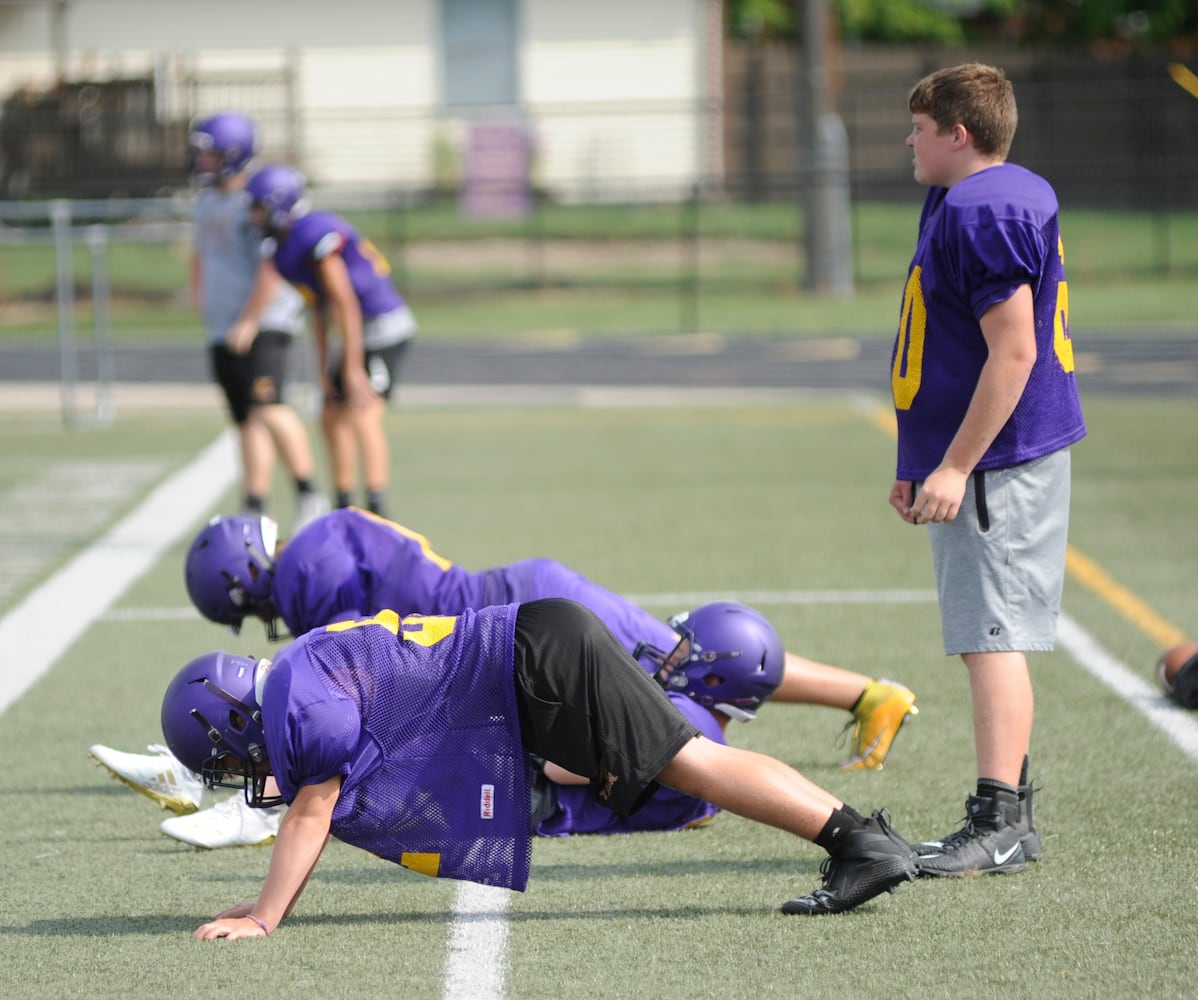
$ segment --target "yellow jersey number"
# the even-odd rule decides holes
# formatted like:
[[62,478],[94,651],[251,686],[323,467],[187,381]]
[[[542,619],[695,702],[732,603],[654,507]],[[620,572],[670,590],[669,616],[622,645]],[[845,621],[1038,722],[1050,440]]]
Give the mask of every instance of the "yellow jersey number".
[[[927,313],[921,287],[921,268],[917,265],[913,269],[905,287],[898,339],[892,371],[891,384],[896,409],[903,411],[910,409],[919,391],[922,377],[922,363],[927,331]],[[1068,331],[1068,282],[1062,279],[1057,285],[1057,298],[1054,310],[1054,352],[1063,371],[1069,373],[1074,371],[1075,365],[1072,343]],[[1059,243],[1058,249],[1063,267],[1063,244]]]
[[359,249],[364,259],[368,261],[376,275],[385,277],[391,274],[391,268],[387,259],[370,240],[364,237],[359,238]]
[[453,633],[457,620],[456,616],[430,616],[412,615],[401,619],[395,611],[385,610],[370,618],[351,620],[330,624],[325,629],[330,632],[340,632],[371,625],[379,625],[408,642],[427,647],[431,647]]
[[912,270],[905,287],[896,352],[892,369],[892,392],[896,409],[905,411],[910,409],[919,390],[922,376],[922,362],[927,326],[927,315],[921,287],[921,267],[917,265]]

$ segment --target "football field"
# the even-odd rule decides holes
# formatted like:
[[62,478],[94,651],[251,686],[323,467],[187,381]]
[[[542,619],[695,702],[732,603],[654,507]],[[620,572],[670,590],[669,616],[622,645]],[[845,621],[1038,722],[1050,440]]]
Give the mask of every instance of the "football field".
[[[818,885],[821,849],[728,814],[693,832],[537,841],[528,891],[520,894],[425,878],[333,842],[294,913],[268,941],[194,942],[189,932],[220,908],[257,895],[270,850],[193,851],[159,834],[164,812],[108,777],[86,754],[93,742],[136,752],[161,739],[157,716],[166,682],[185,661],[214,648],[271,656],[263,631],[251,623],[236,637],[193,612],[182,583],[182,553],[204,520],[237,505],[235,451],[216,407],[124,413],[110,426],[64,432],[53,415],[0,418],[0,865],[0,997],[387,996],[421,998],[949,997],[974,994],[1042,997],[1193,996],[1193,928],[1198,925],[1198,714],[1172,707],[1157,694],[1152,668],[1160,648],[1198,632],[1197,425],[1193,398],[1085,396],[1090,436],[1075,448],[1070,563],[1057,650],[1031,658],[1037,705],[1032,767],[1044,858],[1021,875],[912,883],[840,917],[782,917],[779,904]],[[943,654],[925,532],[902,523],[886,504],[893,468],[893,427],[886,400],[852,392],[659,394],[652,391],[529,403],[456,397],[396,407],[387,417],[393,448],[392,516],[470,569],[541,555],[554,557],[663,616],[716,597],[746,601],[770,616],[789,650],[910,685],[920,704],[881,772],[841,772],[843,713],[812,706],[767,705],[755,722],[730,728],[730,742],[779,756],[862,811],[887,806],[899,831],[914,840],[956,829],[975,776],[965,668]],[[273,511],[288,534],[293,511],[282,480]]]

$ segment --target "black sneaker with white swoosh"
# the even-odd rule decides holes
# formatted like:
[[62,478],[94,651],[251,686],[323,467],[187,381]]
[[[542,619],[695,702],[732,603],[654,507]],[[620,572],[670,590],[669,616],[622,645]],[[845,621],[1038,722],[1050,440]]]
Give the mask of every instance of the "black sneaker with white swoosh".
[[1017,873],[1026,870],[1027,861],[1018,824],[1019,806],[1018,796],[999,791],[992,797],[970,796],[966,801],[966,819],[963,828],[938,841],[927,841],[914,845],[919,861],[920,875],[926,877],[959,877],[967,875],[999,873]]

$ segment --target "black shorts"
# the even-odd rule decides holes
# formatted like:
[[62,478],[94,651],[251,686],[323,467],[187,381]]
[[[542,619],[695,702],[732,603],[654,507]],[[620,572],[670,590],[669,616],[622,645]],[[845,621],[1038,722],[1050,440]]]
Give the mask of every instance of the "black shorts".
[[525,748],[531,753],[591,779],[591,787],[600,802],[621,816],[632,814],[657,788],[656,777],[698,732],[674,706],[654,680],[640,668],[594,613],[574,601],[546,598],[521,605],[515,625],[515,665],[516,691]]
[[282,403],[288,372],[289,353],[293,339],[291,335],[275,331],[262,331],[255,337],[248,352],[243,355],[235,354],[222,344],[212,345],[209,350],[213,377],[223,391],[234,423],[244,424],[252,407]]
[[[400,362],[410,342],[410,338],[382,348],[364,350],[364,362],[371,386],[377,394],[385,400],[390,400],[394,385],[398,381]],[[346,398],[343,384],[341,355],[337,355],[330,363],[329,374],[333,389],[332,402],[345,402]]]

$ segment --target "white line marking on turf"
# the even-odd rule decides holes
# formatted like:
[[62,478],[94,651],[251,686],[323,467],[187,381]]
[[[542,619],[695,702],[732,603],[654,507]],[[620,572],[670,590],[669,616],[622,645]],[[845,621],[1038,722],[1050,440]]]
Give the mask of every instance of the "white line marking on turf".
[[454,919],[447,948],[445,980],[442,1000],[498,1000],[504,996],[504,978],[508,929],[506,914],[511,892],[505,889],[462,882],[457,891],[454,904]]
[[154,489],[141,504],[0,619],[0,647],[6,656],[0,667],[0,714],[38,681],[99,616],[176,541],[231,486],[238,465],[234,435],[227,430],[193,461]]
[[[724,593],[684,592],[623,595],[631,602],[644,606],[662,606],[678,610],[717,600],[731,600],[752,605],[840,604],[853,603],[924,603],[936,601],[935,590],[894,589],[890,590],[781,590],[743,591]],[[158,608],[133,607],[109,610],[102,618],[107,621],[156,621],[193,620],[199,618],[199,613],[191,606]]]
[[780,590],[740,591],[720,593],[686,592],[624,595],[630,602],[646,606],[670,606],[680,610],[715,601],[725,600],[754,605],[777,605],[839,603],[917,603],[934,602],[937,597],[935,590],[893,589],[889,590],[863,590],[821,591]]
[[1123,700],[1142,714],[1191,758],[1198,761],[1198,723],[1192,714],[1170,701],[1150,684],[1113,656],[1071,617],[1062,612],[1058,627],[1058,639],[1061,645],[1080,666],[1105,684]]

